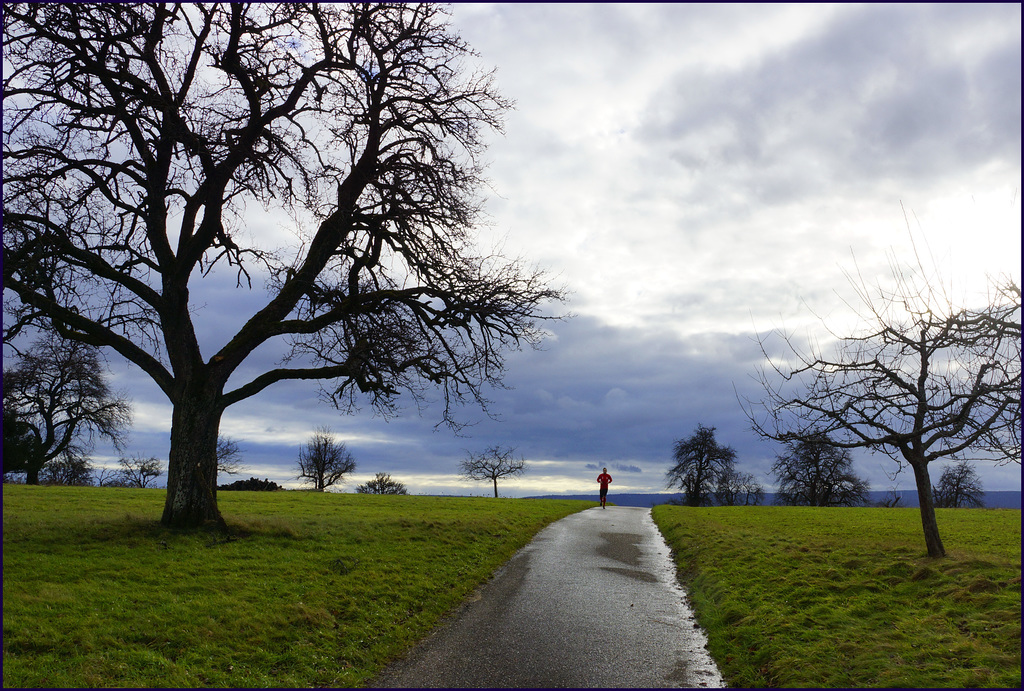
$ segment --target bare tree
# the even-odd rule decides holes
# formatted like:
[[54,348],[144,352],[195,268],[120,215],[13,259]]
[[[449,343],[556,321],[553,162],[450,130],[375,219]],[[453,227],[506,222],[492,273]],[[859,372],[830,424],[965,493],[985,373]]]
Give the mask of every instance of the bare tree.
[[777,456],[772,468],[777,484],[775,503],[782,505],[809,506],[862,506],[869,502],[870,483],[854,474],[852,466],[853,461],[848,449],[834,447],[823,434],[817,438],[796,441],[787,443],[787,451]]
[[880,508],[897,508],[902,500],[902,494],[896,489],[892,489],[874,505]]
[[93,484],[94,469],[88,457],[67,450],[62,455],[46,464],[40,472],[40,480],[42,484],[74,486],[88,486]]
[[355,470],[356,463],[352,455],[347,449],[345,443],[337,441],[329,428],[321,427],[316,430],[305,446],[300,449],[298,460],[299,473],[296,478],[311,483],[316,491],[322,491],[344,479],[344,475]]
[[[1021,366],[1020,351],[1020,288],[1001,290],[983,307],[958,308],[923,271],[915,275],[893,264],[894,288],[869,289],[865,282],[851,279],[864,307],[861,318],[866,327],[862,335],[838,338],[834,356],[798,347],[788,335],[780,334],[796,364],[770,357],[764,340],[760,343],[773,374],[760,373],[767,397],[761,402],[767,414],[760,417],[751,409],[747,412],[756,431],[763,436],[782,442],[810,441],[824,433],[837,448],[871,448],[909,465],[914,473],[927,552],[932,558],[945,555],[934,510],[928,465],[940,458],[992,459],[1019,463]],[[1017,458],[992,456],[1011,448],[1016,438]]]
[[496,445],[490,447],[478,454],[467,452],[467,458],[460,463],[460,474],[472,480],[478,481],[491,480],[493,484],[495,498],[498,498],[498,479],[517,476],[526,472],[528,468],[526,461],[522,457],[514,458],[515,448],[507,448]]
[[[452,405],[471,400],[485,406],[484,387],[501,383],[505,350],[541,341],[542,304],[563,297],[539,272],[473,247],[480,215],[485,132],[499,129],[509,102],[496,93],[492,73],[467,70],[472,51],[447,23],[447,8],[436,4],[240,4],[7,4],[4,9],[4,238],[5,340],[32,323],[47,322],[67,338],[112,349],[150,375],[172,403],[167,497],[161,522],[171,527],[221,522],[216,501],[216,444],[223,411],[283,380],[319,380],[325,399],[345,409],[365,399],[383,414],[393,414],[402,391],[421,397],[433,386],[444,396],[444,420],[453,425]],[[192,318],[208,280],[221,280],[226,271],[259,302],[261,283],[268,297],[206,353]],[[299,240],[291,248],[258,239],[249,212],[279,208]],[[290,348],[284,361],[247,379],[239,366],[264,345]]]
[[60,459],[84,458],[97,437],[107,438],[118,450],[123,446],[131,420],[131,408],[128,399],[110,390],[97,348],[65,340],[51,333],[35,341],[29,349],[18,357],[16,364],[3,372],[3,401],[6,443],[6,420],[13,420],[12,434],[16,432],[18,438],[11,442],[12,457],[8,458],[5,447],[4,472],[26,472],[26,484],[38,484],[41,470],[48,464]]
[[356,493],[375,494],[383,494],[404,495],[408,494],[407,488],[403,483],[393,480],[389,474],[383,473],[376,473],[374,479],[368,481],[356,487]]
[[7,407],[5,399],[5,405],[3,409],[3,454],[0,460],[3,464],[3,482],[24,482],[25,469],[30,464],[35,453],[35,438],[29,425],[20,419],[16,411]]
[[675,463],[666,474],[668,488],[678,487],[684,492],[683,503],[688,506],[705,506],[713,504],[713,491],[720,477],[734,469],[736,454],[734,448],[719,445],[715,438],[715,427],[707,427],[699,425],[690,437],[675,441],[673,449],[673,458]]
[[933,487],[933,496],[936,508],[954,508],[971,507],[980,508],[984,506],[984,492],[981,478],[970,462],[962,461],[944,467],[937,486]]
[[118,460],[119,467],[111,481],[108,482],[108,486],[116,486],[138,488],[149,488],[151,483],[164,474],[162,464],[156,457],[143,458],[140,454],[128,458],[122,458]]
[[764,501],[764,489],[753,474],[737,472],[733,467],[719,475],[715,485],[714,494],[715,504],[723,506],[758,506]]
[[[1021,287],[1011,279],[1004,277],[995,282],[993,306],[1016,306],[1016,311],[1008,310],[1003,307],[989,308],[973,315],[981,330],[1000,335],[1007,347],[1000,355],[1011,365],[1009,373],[1012,377],[1014,362],[1019,383],[1021,360]],[[1010,395],[999,417],[983,426],[980,447],[988,450],[991,457],[1001,464],[1016,461],[1019,465],[1021,461],[1021,415],[1020,390],[1018,385],[1017,396]],[[976,422],[972,419],[966,424],[974,426]]]
[[236,475],[248,469],[243,464],[240,449],[238,443],[234,440],[228,437],[218,436],[216,451],[217,461],[217,472],[232,475]]

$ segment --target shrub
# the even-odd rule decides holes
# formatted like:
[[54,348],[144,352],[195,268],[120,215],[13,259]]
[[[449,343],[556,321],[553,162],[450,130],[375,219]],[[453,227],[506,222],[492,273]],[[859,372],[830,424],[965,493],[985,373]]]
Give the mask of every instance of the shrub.
[[255,477],[252,477],[247,480],[238,480],[228,484],[218,486],[218,491],[276,491],[284,489],[276,483],[267,479],[261,480]]

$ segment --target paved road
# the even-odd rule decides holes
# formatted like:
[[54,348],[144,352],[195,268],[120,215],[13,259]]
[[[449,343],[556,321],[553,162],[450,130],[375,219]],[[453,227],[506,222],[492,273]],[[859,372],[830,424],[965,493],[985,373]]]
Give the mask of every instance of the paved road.
[[493,687],[526,688],[584,688],[723,687],[722,677],[705,650],[706,637],[696,624],[677,583],[668,548],[645,507],[590,508],[549,525],[507,563],[475,596],[406,658],[393,664],[371,685],[378,687],[479,688]]

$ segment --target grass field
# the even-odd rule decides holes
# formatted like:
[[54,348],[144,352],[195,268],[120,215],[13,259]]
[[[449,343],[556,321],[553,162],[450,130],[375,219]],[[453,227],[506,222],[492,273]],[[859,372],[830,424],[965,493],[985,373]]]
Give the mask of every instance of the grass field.
[[388,661],[412,645],[547,523],[597,503],[580,501],[390,496],[296,492],[222,492],[218,498],[223,515],[240,538],[226,541],[214,532],[174,532],[159,527],[164,490],[3,486],[3,687],[341,687],[364,685]]
[[[3,490],[3,687],[349,687],[369,684],[382,666],[416,642],[546,524],[597,502],[303,493],[223,492],[219,505],[237,537],[228,541],[214,531],[168,531],[158,526],[163,490],[5,486]],[[738,687],[1020,687],[1020,512],[1004,510],[939,510],[948,559],[926,559],[916,509],[692,508],[658,506],[653,515],[671,545],[701,623],[708,629],[709,647],[730,685]]]
[[658,505],[652,515],[671,547],[700,622],[708,629],[709,649],[731,687],[1021,687],[1021,511],[952,509],[936,511],[948,558],[926,558],[918,509],[755,507],[691,508]]

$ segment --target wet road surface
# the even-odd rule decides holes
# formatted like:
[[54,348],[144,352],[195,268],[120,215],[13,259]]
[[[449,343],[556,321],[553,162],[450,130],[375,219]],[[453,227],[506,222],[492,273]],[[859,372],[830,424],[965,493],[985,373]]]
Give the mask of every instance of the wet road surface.
[[705,649],[706,637],[696,625],[677,581],[668,548],[646,508],[610,507],[585,510],[549,525],[507,563],[476,595],[405,658],[389,666],[371,686],[386,688],[408,687],[449,688],[511,687],[520,688],[589,688],[724,687],[719,671]]

